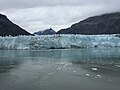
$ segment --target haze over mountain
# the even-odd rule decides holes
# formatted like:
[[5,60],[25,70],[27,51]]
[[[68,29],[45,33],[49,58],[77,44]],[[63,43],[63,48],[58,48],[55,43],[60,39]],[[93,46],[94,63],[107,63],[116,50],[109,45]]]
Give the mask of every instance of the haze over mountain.
[[120,12],[116,12],[116,13],[103,14],[103,15],[91,17],[77,23],[72,25],[72,26],[66,29],[63,29],[57,32],[57,34],[88,34],[86,35],[95,34],[120,34]]
[[31,34],[17,25],[11,22],[7,17],[7,16],[0,14],[0,36],[7,36],[12,35],[10,36],[24,35],[33,35]]

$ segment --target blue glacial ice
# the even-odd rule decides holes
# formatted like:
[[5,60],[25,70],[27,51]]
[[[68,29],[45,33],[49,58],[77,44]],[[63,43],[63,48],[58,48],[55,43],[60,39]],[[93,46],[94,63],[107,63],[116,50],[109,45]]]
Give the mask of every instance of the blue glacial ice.
[[56,48],[54,49],[67,48],[81,48],[98,47],[120,47],[120,39],[119,35],[111,34],[113,35],[51,35],[35,36],[21,36],[11,37],[13,36],[0,37],[0,49],[21,49],[26,50],[24,49],[33,50],[48,49],[52,49]]

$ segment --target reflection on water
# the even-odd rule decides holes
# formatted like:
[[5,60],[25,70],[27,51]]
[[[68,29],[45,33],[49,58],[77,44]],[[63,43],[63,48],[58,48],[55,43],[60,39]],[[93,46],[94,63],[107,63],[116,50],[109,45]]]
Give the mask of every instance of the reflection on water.
[[39,90],[89,90],[102,90],[100,89],[107,90],[116,90],[120,89],[119,85],[120,81],[119,76],[120,78],[120,48],[91,48],[87,49],[80,49],[60,50],[48,50],[38,51],[34,50],[30,51],[24,50],[0,50],[0,90],[34,90],[32,89]]

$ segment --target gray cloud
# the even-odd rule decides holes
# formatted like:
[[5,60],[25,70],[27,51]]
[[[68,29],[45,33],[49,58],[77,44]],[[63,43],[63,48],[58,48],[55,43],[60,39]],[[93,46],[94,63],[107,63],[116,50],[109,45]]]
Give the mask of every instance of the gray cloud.
[[7,15],[12,21],[26,29],[31,32],[48,28],[52,27],[53,29],[58,30],[62,28],[64,28],[68,27],[72,24],[88,17],[91,16],[97,15],[105,13],[120,11],[120,0],[83,0],[42,0],[44,1],[40,0],[0,0],[0,9],[2,13]]
[[28,8],[40,6],[40,7],[43,6],[53,6],[62,5],[62,6],[64,5],[67,6],[65,5],[69,6],[67,5],[72,6],[70,5],[74,6],[89,5],[96,5],[94,4],[101,5],[99,4],[106,5],[114,5],[115,7],[116,4],[120,4],[120,1],[118,0],[0,0],[0,6],[1,8],[0,9],[3,10],[4,9],[17,8],[22,9],[20,8],[24,9],[22,8]]
[[10,0],[12,1],[8,0],[0,0],[0,6],[2,7],[1,10],[4,9],[16,8],[20,9],[23,8],[21,9],[26,8],[36,7],[41,6],[39,7],[46,6],[50,6],[65,5],[81,5],[84,3],[79,0]]

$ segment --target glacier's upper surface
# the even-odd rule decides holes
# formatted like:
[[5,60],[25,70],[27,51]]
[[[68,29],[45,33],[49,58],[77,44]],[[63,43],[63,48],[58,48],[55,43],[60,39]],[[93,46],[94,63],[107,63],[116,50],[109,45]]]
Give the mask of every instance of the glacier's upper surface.
[[11,37],[13,36],[0,37],[0,49],[24,49],[22,50],[26,49],[37,50],[44,49],[65,48],[80,48],[97,47],[120,47],[120,39],[119,35],[44,35],[42,36],[21,36]]

